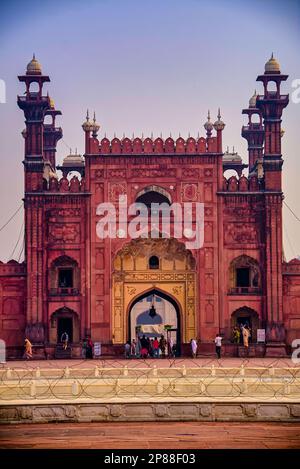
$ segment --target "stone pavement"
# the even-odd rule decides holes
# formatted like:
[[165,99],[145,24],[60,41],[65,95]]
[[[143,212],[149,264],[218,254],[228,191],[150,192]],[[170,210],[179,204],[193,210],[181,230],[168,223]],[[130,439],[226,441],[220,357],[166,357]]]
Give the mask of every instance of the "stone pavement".
[[107,423],[76,423],[6,425],[0,426],[0,448],[36,449],[40,448],[49,449],[108,449],[112,450],[121,449],[218,449],[228,448],[251,449],[300,449],[300,423],[260,423],[254,422],[250,423],[198,422],[125,423],[119,422]]

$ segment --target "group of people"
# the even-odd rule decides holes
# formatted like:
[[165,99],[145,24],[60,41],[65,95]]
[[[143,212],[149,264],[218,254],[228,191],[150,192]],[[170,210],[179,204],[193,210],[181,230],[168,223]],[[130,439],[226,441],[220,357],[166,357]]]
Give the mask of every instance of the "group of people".
[[[166,340],[163,334],[159,339],[157,337],[151,338],[144,336],[133,339],[132,342],[127,341],[125,345],[125,358],[155,358],[176,357],[176,344],[174,344],[171,336],[168,336]],[[240,327],[235,326],[233,330],[233,339],[234,343],[238,344],[242,342],[244,346],[248,349],[249,345],[249,340],[251,336],[251,331],[248,324],[241,324]],[[83,341],[82,348],[82,358],[92,359],[94,345],[91,338],[87,338]],[[217,358],[221,358],[222,339],[221,334],[217,333],[214,340]],[[28,338],[25,338],[24,347],[24,358],[28,359],[32,358],[32,345]],[[193,358],[197,358],[197,352],[198,346],[197,341],[194,337],[190,342],[191,348],[191,354]],[[68,333],[64,332],[61,337],[61,342],[63,345],[64,350],[67,350],[69,339]]]
[[[214,340],[216,351],[217,358],[221,358],[222,337],[219,333],[218,333],[216,336]],[[195,338],[194,338],[190,340],[191,349],[191,353],[193,358],[196,358],[197,356],[197,352],[198,346],[197,342]]]
[[167,339],[162,334],[160,338],[154,337],[155,338],[146,337],[144,334],[142,337],[138,337],[131,342],[127,341],[125,345],[125,358],[155,358],[176,357],[176,344],[174,344],[171,336],[168,336]]
[[244,324],[240,324],[240,326],[235,326],[233,329],[233,342],[237,344],[238,344],[242,343],[247,349],[249,346],[249,340],[251,337],[251,330],[248,324]]

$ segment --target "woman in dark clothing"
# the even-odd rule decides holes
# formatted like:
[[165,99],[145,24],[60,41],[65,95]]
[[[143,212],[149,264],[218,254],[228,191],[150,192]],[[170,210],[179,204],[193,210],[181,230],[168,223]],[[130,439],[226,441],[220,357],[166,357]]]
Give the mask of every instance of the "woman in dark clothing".
[[87,342],[86,349],[86,358],[88,359],[92,359],[93,357],[93,343],[90,337]]

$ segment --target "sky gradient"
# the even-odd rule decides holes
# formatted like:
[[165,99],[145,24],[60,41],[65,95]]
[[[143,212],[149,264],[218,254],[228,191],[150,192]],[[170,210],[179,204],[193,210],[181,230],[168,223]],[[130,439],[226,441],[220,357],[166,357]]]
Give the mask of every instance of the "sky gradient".
[[[34,51],[42,66],[43,73],[50,75],[51,81],[45,88],[63,114],[57,121],[63,128],[64,138],[58,144],[58,163],[69,152],[68,147],[84,152],[84,135],[81,127],[87,108],[94,111],[101,126],[100,137],[126,134],[130,136],[153,135],[174,136],[205,135],[203,125],[209,108],[214,119],[220,105],[222,117],[226,125],[223,135],[224,148],[234,146],[247,163],[247,142],[240,136],[244,118],[241,113],[256,88],[260,93],[262,85],[256,82],[257,75],[264,72],[264,65],[273,51],[280,64],[282,72],[289,74],[289,79],[282,87],[282,93],[292,93],[291,81],[300,77],[299,45],[300,41],[300,2],[292,0],[281,2],[268,0],[264,1],[215,0],[211,2],[198,0],[92,0],[85,2],[74,0],[48,1],[29,0],[25,3],[13,0],[0,7],[0,79],[5,80],[7,89],[6,104],[0,104],[0,144],[1,174],[0,195],[1,199],[0,226],[2,226],[20,205],[23,195],[23,169],[24,143],[21,133],[24,127],[24,116],[15,103],[17,94],[23,94],[25,88],[17,81],[17,75],[23,73]],[[282,147],[284,161],[283,172],[283,184],[286,202],[300,218],[300,171],[299,138],[300,104],[291,103],[284,111],[282,126],[285,130]],[[21,209],[15,218],[0,234],[0,260],[18,259],[21,253],[23,213]],[[300,222],[284,207],[284,249],[287,260],[300,254]],[[19,245],[12,253],[19,237]]]

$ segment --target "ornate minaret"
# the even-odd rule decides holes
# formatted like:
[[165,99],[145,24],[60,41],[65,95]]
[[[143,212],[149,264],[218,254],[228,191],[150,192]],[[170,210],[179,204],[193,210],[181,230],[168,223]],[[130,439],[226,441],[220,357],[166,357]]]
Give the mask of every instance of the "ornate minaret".
[[[264,88],[264,96],[257,96],[257,108],[260,109],[263,119],[265,135],[264,150],[264,162],[263,164],[265,176],[265,190],[276,190],[281,191],[282,188],[281,175],[282,166],[283,162],[281,152],[281,118],[283,110],[288,104],[289,100],[288,95],[280,95],[280,88],[281,82],[287,80],[288,76],[281,74],[279,64],[273,55],[265,65],[265,74],[257,76],[257,81],[262,81]],[[276,91],[269,91],[269,85],[273,81],[276,85]]]
[[[49,97],[42,95],[43,84],[50,81],[49,77],[42,74],[41,66],[34,56],[27,66],[26,74],[18,77],[20,81],[25,83],[26,87],[25,96],[18,96],[18,106],[24,111],[26,128],[23,134],[25,141],[25,156],[24,160],[25,182],[25,195],[24,199],[25,219],[25,257],[27,272],[26,336],[36,345],[44,343],[44,334],[43,293],[44,289],[43,280],[43,249],[44,227],[43,204],[43,178],[45,166],[43,128],[44,116],[50,105]],[[36,85],[38,90],[32,91],[32,84]]]
[[[262,116],[260,111],[257,107],[257,100],[258,96],[255,92],[249,101],[249,106],[247,109],[243,109],[242,114],[248,115],[248,124],[242,127],[242,136],[246,139],[248,143],[249,165],[249,174],[251,175],[256,174],[259,179],[262,179],[263,175],[263,150],[264,134],[264,130],[262,122]],[[253,116],[259,115],[259,122],[253,122]]]
[[[41,66],[34,56],[27,66],[26,74],[18,77],[20,82],[25,82],[26,87],[25,96],[18,96],[18,106],[24,111],[26,128],[24,135],[25,141],[25,157],[24,161],[25,173],[25,191],[38,191],[42,190],[43,184],[44,159],[43,156],[44,151],[43,138],[43,125],[44,115],[50,104],[49,96],[42,96],[42,92],[43,84],[50,81],[49,77],[42,74]],[[30,86],[34,83],[38,85],[38,91],[32,91]]]
[[44,157],[45,161],[50,163],[51,169],[53,171],[55,171],[56,163],[56,150],[57,142],[61,139],[63,134],[61,127],[56,127],[55,122],[57,116],[62,114],[61,111],[55,109],[54,101],[50,97],[50,108],[45,112],[45,116],[51,116],[52,122],[48,124],[44,124]]
[[[282,200],[282,167],[283,161],[281,153],[281,118],[283,109],[288,105],[289,99],[288,95],[280,95],[280,88],[281,82],[286,80],[289,76],[281,74],[279,64],[273,55],[265,66],[265,74],[258,76],[257,81],[262,81],[264,88],[264,96],[257,96],[257,108],[261,111],[265,132],[263,161],[265,196],[265,276],[266,309],[267,347],[266,353],[271,356],[283,354],[285,350],[283,344],[285,333],[283,323],[282,284]],[[276,91],[269,90],[270,82],[276,82]]]

